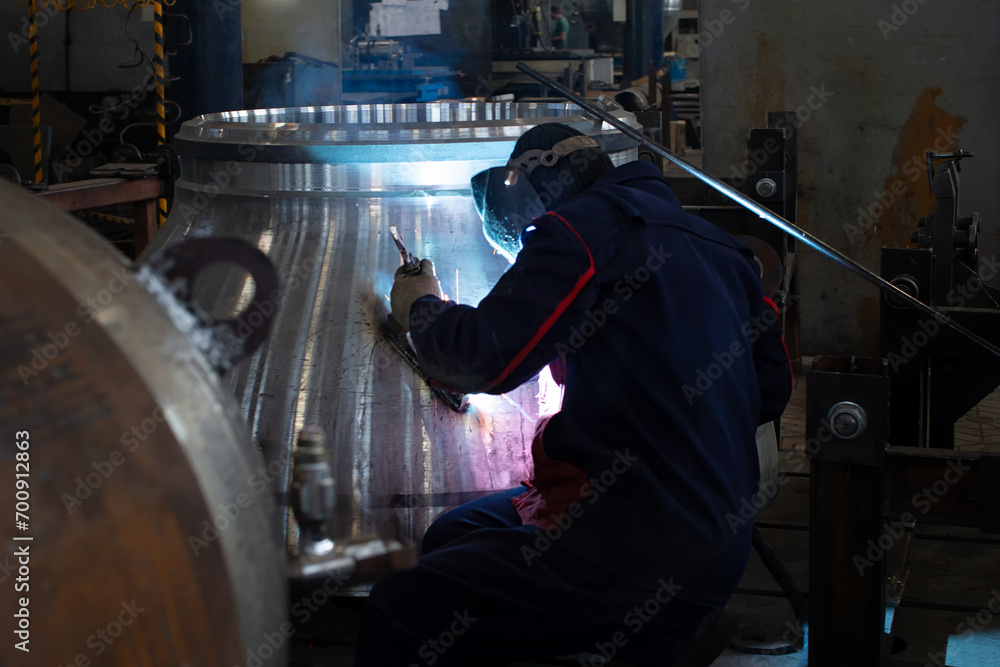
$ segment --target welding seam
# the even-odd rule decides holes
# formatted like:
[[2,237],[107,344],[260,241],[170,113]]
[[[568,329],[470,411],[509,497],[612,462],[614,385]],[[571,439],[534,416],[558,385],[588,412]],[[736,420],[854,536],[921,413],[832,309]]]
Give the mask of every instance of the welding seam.
[[589,267],[577,280],[569,294],[559,303],[554,311],[546,320],[525,346],[515,357],[499,376],[485,387],[484,391],[491,389],[507,378],[537,345],[544,336],[552,327],[582,290],[585,285],[595,274],[595,268],[591,251],[578,232],[562,216],[548,211],[548,215],[562,222],[577,238],[588,254]]
[[516,66],[518,70],[559,93],[589,113],[660,155],[735,202],[859,276],[888,294],[892,294],[993,354],[1000,358],[1000,348],[880,277],[823,241],[755,202],[747,196],[675,155],[660,144],[645,137],[611,115],[588,102],[572,91],[520,61]]

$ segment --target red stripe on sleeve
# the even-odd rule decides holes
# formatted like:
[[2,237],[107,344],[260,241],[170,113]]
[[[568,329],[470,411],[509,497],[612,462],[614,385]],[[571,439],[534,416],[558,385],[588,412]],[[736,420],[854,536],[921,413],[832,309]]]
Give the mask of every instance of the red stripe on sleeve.
[[549,315],[527,344],[514,358],[497,378],[490,382],[485,389],[491,389],[507,378],[537,345],[540,341],[579,294],[587,283],[595,274],[595,269],[591,251],[577,231],[562,217],[550,211],[548,214],[560,221],[576,236],[586,251],[588,256],[589,266],[585,272],[580,275],[568,295],[559,302],[553,313]]
[[[787,359],[788,361],[791,379],[791,383],[790,386],[794,387],[794,371],[791,364],[790,355],[782,334],[779,338]],[[763,298],[765,303],[769,305],[773,308],[780,318],[781,314],[775,302],[769,297],[765,295]]]

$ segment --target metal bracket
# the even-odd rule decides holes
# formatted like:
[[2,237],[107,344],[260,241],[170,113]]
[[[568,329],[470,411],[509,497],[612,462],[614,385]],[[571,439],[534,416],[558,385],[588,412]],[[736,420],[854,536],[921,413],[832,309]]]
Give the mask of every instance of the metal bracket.
[[880,359],[819,357],[814,362],[814,370],[808,374],[807,411],[807,446],[810,456],[817,461],[879,467],[883,465],[887,432],[888,400],[889,379],[886,375],[886,362]]

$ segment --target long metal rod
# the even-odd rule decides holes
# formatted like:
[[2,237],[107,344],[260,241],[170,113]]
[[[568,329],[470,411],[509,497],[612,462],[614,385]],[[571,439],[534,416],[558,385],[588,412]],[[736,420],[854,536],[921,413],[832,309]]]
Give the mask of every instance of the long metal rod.
[[1000,348],[992,344],[909,294],[898,288],[845,255],[782,217],[765,208],[742,193],[678,157],[660,144],[647,138],[610,114],[602,110],[574,92],[520,61],[517,69],[559,93],[589,113],[660,155],[727,197],[799,240],[886,292],[894,295],[933,318],[938,322],[969,339],[1000,358]]

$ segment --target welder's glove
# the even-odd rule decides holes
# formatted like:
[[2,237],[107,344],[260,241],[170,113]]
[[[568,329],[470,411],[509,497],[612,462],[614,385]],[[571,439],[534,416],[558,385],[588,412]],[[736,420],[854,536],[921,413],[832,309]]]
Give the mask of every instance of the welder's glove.
[[413,274],[406,274],[402,266],[396,271],[393,285],[390,296],[392,314],[395,320],[405,329],[409,330],[409,320],[411,307],[413,303],[422,297],[431,295],[441,298],[443,293],[439,282],[435,275],[432,262],[426,258],[420,261],[420,272]]

